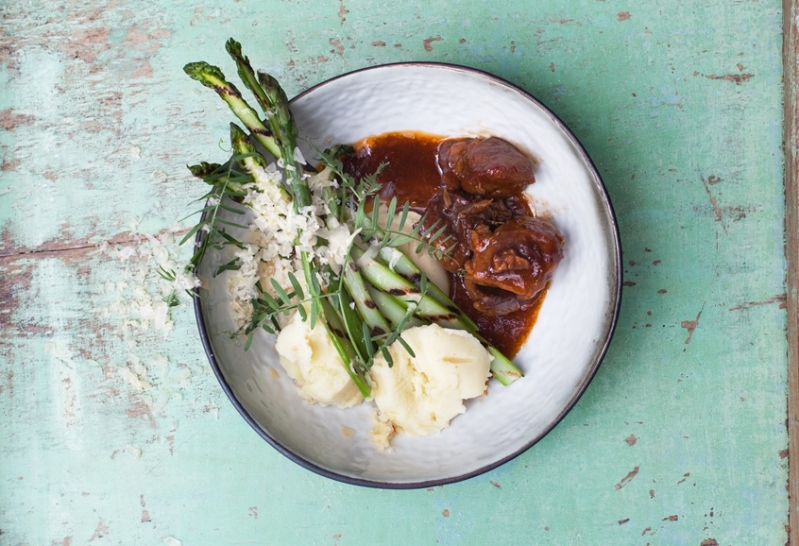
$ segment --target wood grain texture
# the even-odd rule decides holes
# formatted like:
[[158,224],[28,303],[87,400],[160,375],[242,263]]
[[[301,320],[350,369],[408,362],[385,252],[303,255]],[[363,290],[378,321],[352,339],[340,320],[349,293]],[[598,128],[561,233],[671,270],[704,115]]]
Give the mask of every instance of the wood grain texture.
[[[796,382],[796,270],[796,198],[795,55],[783,71],[783,9],[790,31],[785,51],[793,52],[795,3],[776,0],[624,3],[613,0],[475,2],[405,3],[293,0],[152,3],[135,0],[11,0],[0,5],[0,439],[0,543],[16,545],[141,544],[641,544],[784,544],[788,537],[788,362]],[[233,71],[222,45],[231,34],[241,41],[253,62],[284,81],[290,95],[346,71],[380,63],[413,60],[453,62],[486,70],[525,88],[555,111],[581,140],[603,176],[618,216],[625,264],[623,305],[615,339],[597,376],[577,406],[551,434],[517,460],[464,483],[422,491],[378,491],[347,486],[309,474],[271,449],[245,424],[225,398],[204,357],[188,302],[168,310],[164,299],[173,289],[155,274],[157,264],[178,265],[189,253],[176,243],[193,220],[178,222],[204,190],[189,178],[184,164],[226,158],[218,144],[229,115],[213,94],[182,75],[185,62],[204,59]],[[790,427],[796,432],[796,402],[792,397]]]
[[789,459],[789,480],[788,491],[790,503],[789,518],[789,544],[799,544],[799,524],[797,520],[799,497],[799,466],[795,457],[799,451],[799,289],[799,209],[799,167],[797,151],[799,120],[799,99],[796,86],[799,81],[799,69],[796,16],[798,12],[796,0],[786,0],[783,5],[784,15],[784,34],[783,38],[785,131],[784,144],[785,148],[786,244],[788,300],[788,381],[789,389],[788,404],[789,454],[793,453],[794,457]]

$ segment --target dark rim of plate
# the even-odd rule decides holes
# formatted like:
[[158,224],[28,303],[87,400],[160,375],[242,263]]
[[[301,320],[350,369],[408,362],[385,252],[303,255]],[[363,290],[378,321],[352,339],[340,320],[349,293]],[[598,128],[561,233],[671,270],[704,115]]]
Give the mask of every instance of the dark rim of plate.
[[[594,377],[608,349],[615,330],[621,303],[622,285],[621,245],[615,213],[603,182],[594,164],[577,138],[552,111],[537,99],[517,86],[501,78],[480,70],[455,64],[431,62],[401,62],[377,65],[345,73],[320,83],[300,93],[289,101],[292,103],[330,83],[363,72],[385,69],[409,67],[451,70],[472,75],[501,85],[521,95],[546,113],[572,144],[589,170],[606,212],[611,221],[609,228],[615,245],[615,298],[612,313],[601,348],[595,355],[591,368],[569,402],[547,428],[514,453],[472,471],[456,476],[417,482],[384,482],[347,476],[314,464],[281,444],[259,425],[238,400],[224,377],[215,357],[208,334],[200,298],[194,297],[194,310],[202,343],[214,373],[226,395],[247,423],[276,450],[297,464],[322,476],[348,484],[375,488],[396,489],[414,489],[431,487],[459,482],[483,474],[504,464],[524,453],[554,429],[570,411],[581,397]],[[199,244],[202,233],[198,231],[195,241],[195,247]]]

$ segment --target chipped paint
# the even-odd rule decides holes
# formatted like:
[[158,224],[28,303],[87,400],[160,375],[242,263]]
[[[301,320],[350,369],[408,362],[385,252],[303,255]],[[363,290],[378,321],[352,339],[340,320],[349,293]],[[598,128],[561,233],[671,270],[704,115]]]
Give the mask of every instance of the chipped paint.
[[638,474],[640,466],[637,466],[632,470],[619,482],[615,485],[615,489],[618,490],[622,489],[626,485]]
[[763,305],[767,305],[775,303],[779,303],[779,308],[785,308],[787,298],[787,294],[781,294],[765,300],[759,301],[752,301],[729,308],[729,311],[735,311],[739,310],[746,309]]
[[703,178],[702,181],[705,190],[708,196],[716,221],[720,223],[725,234],[728,235],[726,224],[724,222],[722,211],[718,204],[718,200],[712,193],[709,187],[709,184],[707,180]]
[[687,330],[688,334],[684,342],[685,345],[689,345],[693,336],[694,332],[699,325],[699,323],[702,313],[704,310],[704,302],[702,307],[697,314],[696,318],[692,320],[681,321],[681,327]]
[[339,10],[337,15],[339,16],[341,26],[343,26],[346,21],[346,16],[349,12],[350,11],[346,9],[344,2],[344,0],[340,0],[340,5]]
[[754,77],[754,74],[746,73],[748,74],[735,74],[717,75],[715,74],[705,75],[706,78],[713,80],[721,80],[735,83],[736,85],[740,85],[745,82],[746,82]]
[[439,35],[436,36],[427,38],[423,40],[423,44],[425,51],[429,52],[433,51],[433,45],[432,47],[433,42],[441,41],[444,39]]

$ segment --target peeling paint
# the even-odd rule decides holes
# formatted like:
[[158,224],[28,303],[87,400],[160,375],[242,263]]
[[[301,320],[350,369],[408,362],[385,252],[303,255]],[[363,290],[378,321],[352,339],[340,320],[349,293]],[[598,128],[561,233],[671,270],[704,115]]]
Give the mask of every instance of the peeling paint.
[[729,308],[729,311],[735,311],[744,309],[748,309],[753,307],[775,303],[779,303],[781,309],[785,307],[787,300],[787,294],[780,294],[766,300],[758,301],[752,301]]
[[13,108],[9,108],[0,111],[0,127],[8,131],[14,130],[16,128],[21,125],[28,125],[33,123],[35,119],[32,115],[15,113]]
[[336,38],[329,39],[329,44],[334,48],[330,50],[330,53],[341,56],[343,56],[345,50],[345,46],[343,44],[340,39]]
[[702,182],[711,204],[712,209],[715,215],[717,222],[721,223],[722,228],[725,234],[728,235],[727,228],[723,220],[723,216],[722,211],[718,204],[716,197],[712,193],[709,187],[708,181],[702,177]]
[[702,307],[694,320],[687,320],[681,322],[681,327],[687,330],[688,334],[684,342],[685,346],[686,345],[690,344],[694,333],[699,324],[700,319],[704,309],[704,302]]
[[615,489],[618,490],[622,489],[626,485],[638,474],[640,466],[636,466],[633,470],[628,473],[620,482],[615,485]]
[[341,26],[343,26],[346,21],[346,16],[349,12],[350,11],[346,9],[344,2],[344,0],[340,0],[340,7],[338,13],[338,18],[339,16]]
[[93,535],[88,540],[88,542],[92,542],[97,539],[105,537],[109,533],[110,529],[101,519],[98,524]]
[[442,41],[442,36],[438,35],[434,37],[430,37],[424,40],[423,41],[423,45],[425,50],[429,52],[431,52],[433,49],[432,43],[438,41]]
[[754,77],[754,75],[750,73],[745,74],[737,74],[717,75],[715,74],[705,75],[706,78],[714,80],[721,80],[725,81],[734,82],[737,86],[747,81]]

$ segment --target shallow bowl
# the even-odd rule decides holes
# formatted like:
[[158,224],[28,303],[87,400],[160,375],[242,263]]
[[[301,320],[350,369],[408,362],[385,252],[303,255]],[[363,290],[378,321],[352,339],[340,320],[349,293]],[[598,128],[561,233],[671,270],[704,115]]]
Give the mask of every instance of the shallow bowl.
[[468,409],[439,434],[426,437],[396,436],[389,451],[379,451],[369,440],[371,403],[345,410],[304,404],[279,364],[272,337],[260,331],[249,350],[228,334],[235,328],[229,315],[225,273],[215,278],[210,274],[225,256],[205,260],[198,274],[207,281],[200,298],[196,300],[196,314],[205,350],[224,391],[247,422],[274,448],[304,467],[329,478],[360,485],[393,488],[428,487],[462,480],[493,469],[529,449],[553,428],[575,404],[594,375],[606,351],[614,329],[620,301],[620,245],[612,208],[598,172],[577,140],[553,113],[524,91],[492,75],[459,66],[423,63],[405,63],[379,66],[342,75],[311,88],[293,99],[291,105],[301,137],[301,148],[306,158],[315,157],[312,151],[390,131],[418,131],[445,136],[502,136],[539,160],[535,183],[526,190],[535,210],[552,218],[566,240],[565,257],[556,271],[533,330],[514,360],[526,376],[507,388],[492,380],[487,395],[467,402]]

